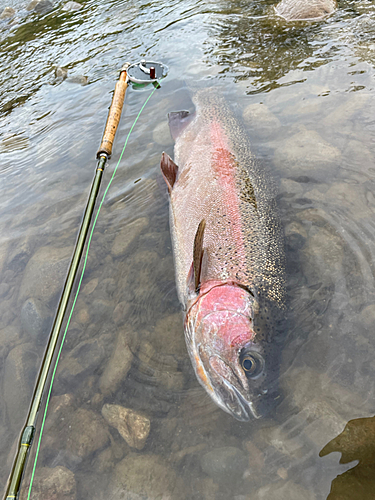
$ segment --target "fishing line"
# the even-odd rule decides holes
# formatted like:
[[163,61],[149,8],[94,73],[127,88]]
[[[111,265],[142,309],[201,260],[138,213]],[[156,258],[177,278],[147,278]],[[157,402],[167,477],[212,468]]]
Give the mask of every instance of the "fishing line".
[[77,289],[61,342],[56,359],[51,378],[51,380],[48,392],[38,441],[28,492],[27,500],[30,500],[31,491],[38,459],[45,422],[56,371],[70,322],[78,296],[86,267],[91,241],[98,217],[108,191],[111,185],[121,161],[127,145],[130,136],[143,110],[158,87],[156,85],[142,106],[135,120],[134,121],[126,138],[124,146],[110,180],[104,193],[96,214],[88,240],[83,266]]

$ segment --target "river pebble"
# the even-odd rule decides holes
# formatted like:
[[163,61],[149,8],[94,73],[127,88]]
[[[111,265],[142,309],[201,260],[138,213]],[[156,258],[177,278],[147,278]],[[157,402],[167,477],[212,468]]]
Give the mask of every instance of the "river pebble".
[[307,3],[303,0],[283,0],[275,7],[276,13],[288,21],[303,20],[319,20],[334,12],[337,6],[336,0],[309,0]]
[[6,359],[5,363],[3,381],[3,396],[6,403],[6,409],[9,422],[11,426],[15,431],[19,431],[24,423],[29,405],[33,394],[33,388],[35,383],[40,360],[39,355],[31,343],[25,343],[14,348],[10,351]]
[[15,15],[16,11],[11,7],[6,7],[3,11],[0,16],[0,19],[9,19]]
[[54,305],[57,295],[61,292],[68,269],[72,251],[72,247],[58,248],[48,246],[38,249],[30,259],[26,266],[21,285],[19,297],[19,302],[23,303],[27,299],[31,297],[39,300],[46,304],[52,303]]
[[105,404],[102,409],[102,415],[108,424],[116,428],[120,434],[131,448],[135,448],[141,451],[144,447],[150,431],[150,419],[146,417],[146,416],[135,411],[118,405]]
[[165,147],[173,145],[173,140],[171,136],[167,119],[165,119],[157,125],[153,131],[153,139],[156,144],[160,145]]
[[106,423],[102,417],[93,411],[80,408],[68,417],[65,421],[64,432],[60,434],[60,444],[61,448],[65,449],[71,453],[81,458],[86,458],[96,451],[101,449],[106,446],[109,440],[109,432]]
[[60,363],[57,376],[57,381],[61,384],[71,387],[84,379],[87,374],[99,368],[101,363],[105,357],[105,350],[101,342],[97,339],[91,339],[93,340],[84,341],[77,345]]
[[27,11],[33,11],[40,14],[43,14],[53,9],[53,4],[48,0],[32,0],[34,1],[30,2],[26,8]]
[[152,337],[154,346],[157,351],[173,355],[177,358],[185,358],[187,353],[183,329],[183,319],[181,313],[176,313],[171,315],[164,317],[156,322]]
[[67,11],[76,11],[82,8],[82,5],[74,1],[69,1],[63,5],[62,10]]
[[334,176],[334,168],[339,161],[341,157],[340,151],[326,141],[314,130],[309,130],[304,126],[300,126],[297,133],[283,141],[281,146],[275,151],[274,160],[277,165],[286,175],[290,175],[297,171],[299,175],[307,175],[317,179],[325,179],[328,167]]
[[99,388],[103,395],[109,395],[114,393],[117,391],[129,372],[137,346],[133,332],[123,328],[118,332],[117,340],[114,346],[112,354],[104,370],[99,382]]
[[114,257],[119,257],[125,254],[127,249],[134,239],[141,233],[144,228],[148,226],[149,221],[146,217],[142,217],[130,223],[121,229],[116,236],[112,246],[111,252]]
[[222,448],[217,448],[203,455],[200,462],[203,471],[216,482],[224,482],[228,480],[240,480],[249,465],[247,455],[241,450],[234,447],[224,447]]
[[112,477],[111,486],[108,497],[111,498],[120,498],[123,500],[138,500],[173,499],[185,500],[186,497],[180,481],[178,480],[175,472],[165,461],[161,456],[149,454],[143,454],[129,453],[122,461],[117,464]]
[[44,342],[49,333],[48,324],[52,318],[49,310],[39,299],[29,298],[24,303],[21,310],[21,324],[24,335],[26,335],[28,340],[35,341],[38,343]]
[[[31,491],[30,500],[39,500],[43,498],[50,500],[76,500],[77,497],[75,476],[73,472],[67,468],[62,466],[52,468],[48,467],[43,467],[37,470]],[[21,491],[22,493],[20,499],[27,500],[28,488],[24,487]]]
[[265,104],[259,103],[249,104],[244,110],[242,115],[245,123],[249,128],[251,137],[254,135],[263,139],[267,139],[274,136],[277,132],[281,125],[279,120],[269,109]]

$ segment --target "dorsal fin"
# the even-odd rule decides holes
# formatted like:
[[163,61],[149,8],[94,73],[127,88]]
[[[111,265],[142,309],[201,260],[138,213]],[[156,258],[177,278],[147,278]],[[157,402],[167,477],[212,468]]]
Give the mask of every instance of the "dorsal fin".
[[170,194],[172,190],[177,177],[178,167],[170,157],[167,153],[163,152],[161,158],[161,165],[160,163],[162,173],[168,187],[169,192]]
[[194,117],[194,113],[192,116],[188,111],[184,110],[182,111],[172,112],[168,113],[168,117],[170,132],[173,139],[175,142],[178,137],[184,130]]
[[204,218],[200,223],[197,229],[194,241],[193,255],[194,277],[194,283],[196,292],[198,292],[200,284],[201,278],[201,272],[203,255],[204,249],[203,251],[203,246],[204,232],[206,223]]

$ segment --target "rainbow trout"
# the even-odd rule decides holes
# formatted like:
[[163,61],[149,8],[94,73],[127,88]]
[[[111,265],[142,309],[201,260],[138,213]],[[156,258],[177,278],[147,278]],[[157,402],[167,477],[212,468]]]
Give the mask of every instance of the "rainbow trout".
[[169,114],[170,131],[175,141],[175,161],[163,152],[161,162],[161,169],[170,194],[170,221],[178,295],[184,310],[184,328],[187,347],[197,378],[217,405],[239,420],[246,421],[252,417],[259,418],[272,408],[277,398],[277,384],[280,347],[276,338],[276,331],[284,306],[284,256],[280,225],[277,217],[273,184],[263,169],[259,167],[252,156],[246,135],[223,99],[206,90],[197,93],[194,99],[196,111],[193,117],[186,111]]

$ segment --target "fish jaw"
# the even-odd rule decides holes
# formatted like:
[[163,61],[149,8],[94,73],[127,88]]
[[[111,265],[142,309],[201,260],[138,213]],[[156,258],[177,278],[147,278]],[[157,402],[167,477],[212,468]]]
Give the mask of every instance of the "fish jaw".
[[[259,418],[264,415],[264,399],[268,394],[267,362],[262,345],[257,339],[253,326],[254,317],[257,313],[258,307],[257,301],[252,295],[237,284],[231,283],[212,283],[202,286],[198,297],[192,301],[185,320],[185,335],[187,346],[197,378],[217,405],[240,421],[247,421],[253,418]],[[254,362],[255,370],[251,375],[244,369],[244,355],[249,365]]]

